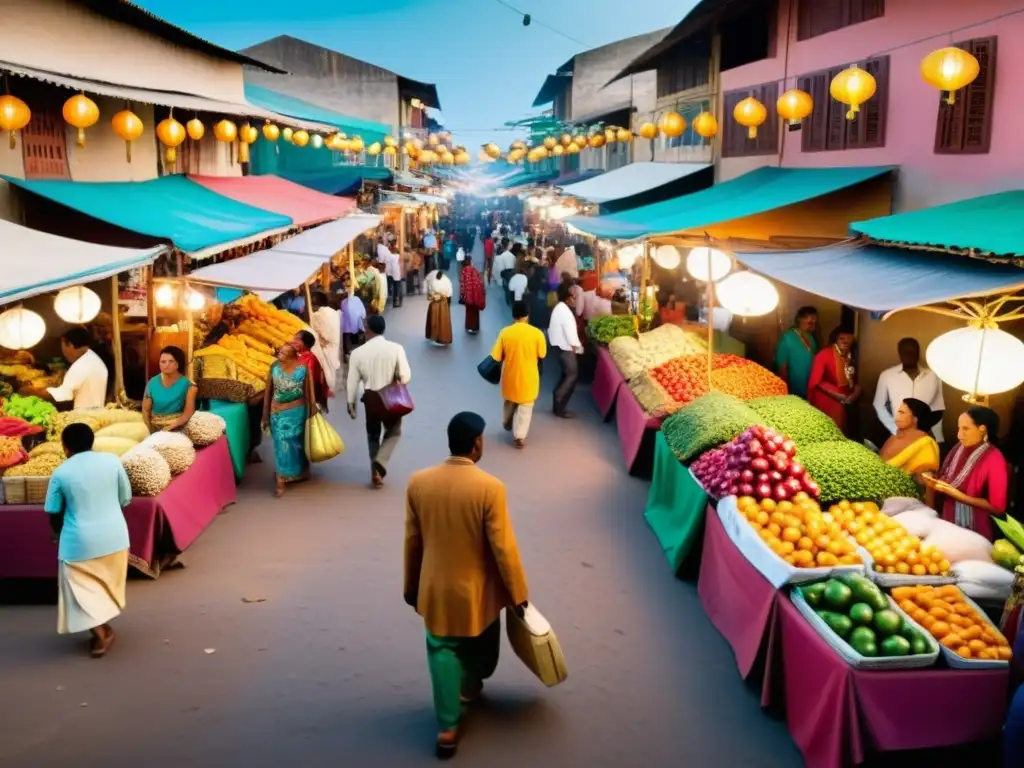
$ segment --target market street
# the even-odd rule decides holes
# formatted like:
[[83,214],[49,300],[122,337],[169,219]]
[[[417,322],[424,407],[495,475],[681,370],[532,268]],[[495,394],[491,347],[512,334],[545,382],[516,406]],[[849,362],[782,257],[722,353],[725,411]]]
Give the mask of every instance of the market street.
[[389,337],[406,345],[413,372],[411,390],[418,409],[409,417],[384,491],[370,491],[362,422],[351,422],[340,400],[330,416],[348,446],[343,457],[316,468],[314,481],[274,500],[269,445],[261,449],[267,462],[247,473],[236,505],[226,511],[183,558],[187,569],[167,572],[157,581],[131,580],[126,611],[116,623],[120,638],[107,659],[92,661],[82,651],[83,638],[56,635],[54,606],[1,607],[0,658],[0,764],[13,766],[416,765],[432,765],[435,728],[421,621],[400,598],[405,481],[411,472],[445,458],[445,423],[459,409],[475,409],[489,420],[483,467],[505,481],[531,590],[531,598],[551,620],[565,651],[570,679],[548,691],[518,662],[505,641],[497,674],[487,685],[485,701],[469,716],[458,759],[464,765],[796,766],[802,764],[783,724],[766,716],[739,678],[731,653],[699,607],[695,585],[674,579],[642,515],[649,483],[625,476],[613,425],[600,425],[585,387],[572,402],[581,419],[555,420],[546,408],[557,365],[547,366],[545,388],[526,450],[517,453],[499,425],[499,393],[474,371],[508,314],[498,290],[492,286],[479,337],[462,332],[463,308],[453,303],[454,346],[437,350],[423,341],[425,300],[408,296],[402,309],[388,311]]

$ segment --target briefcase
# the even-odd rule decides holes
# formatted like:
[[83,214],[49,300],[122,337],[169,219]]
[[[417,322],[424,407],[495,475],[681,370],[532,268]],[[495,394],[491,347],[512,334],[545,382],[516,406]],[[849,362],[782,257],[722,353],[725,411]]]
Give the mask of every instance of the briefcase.
[[506,609],[506,631],[509,642],[517,656],[536,677],[548,687],[552,687],[567,679],[567,669],[562,651],[556,636],[547,620],[532,604],[528,604],[521,617],[514,609]]
[[493,359],[489,354],[481,362],[477,367],[478,373],[488,382],[495,385],[500,383],[502,371],[502,363]]

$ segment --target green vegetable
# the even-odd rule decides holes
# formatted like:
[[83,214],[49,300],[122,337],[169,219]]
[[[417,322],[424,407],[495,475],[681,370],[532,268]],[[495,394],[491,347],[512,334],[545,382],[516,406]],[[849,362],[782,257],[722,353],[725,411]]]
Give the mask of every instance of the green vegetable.
[[993,561],[1004,568],[1012,571],[1021,560],[1021,552],[1011,542],[1006,539],[999,539],[994,543],[991,556]]
[[992,516],[992,518],[1009,541],[1019,550],[1024,550],[1024,528],[1018,520],[1008,515],[1004,518]]
[[883,461],[874,453],[862,445],[845,440],[807,445],[797,449],[797,458],[804,466],[808,474],[818,483],[820,490],[820,501],[823,506],[843,500],[869,500],[881,503],[892,497],[920,498],[920,492],[911,475]]
[[54,405],[34,395],[25,396],[14,394],[7,400],[3,410],[5,415],[22,419],[36,426],[47,427],[56,409]]
[[893,635],[884,639],[880,645],[881,654],[886,657],[905,656],[909,655],[912,650],[911,643],[903,637],[898,635]]
[[854,600],[860,603],[864,603],[874,611],[881,611],[889,608],[889,602],[878,587],[869,579],[859,574],[851,574],[842,580],[851,588]]
[[867,603],[855,603],[849,610],[850,619],[855,623],[861,625],[871,625],[874,615],[873,609]]
[[878,655],[877,639],[875,634],[869,627],[857,627],[851,633],[848,641],[850,646],[858,653],[862,656],[869,657],[874,657]]
[[885,609],[876,613],[874,617],[874,625],[878,632],[884,636],[893,635],[898,634],[902,628],[903,624],[902,618],[894,611],[890,609]]
[[792,395],[761,398],[748,401],[747,405],[761,416],[766,425],[787,436],[799,447],[825,442],[843,441],[843,434],[830,418],[801,398]]
[[687,462],[712,449],[731,441],[752,425],[761,424],[763,420],[740,400],[732,396],[712,391],[683,407],[663,422],[662,431],[671,449],[681,461]]
[[591,339],[600,344],[607,344],[616,338],[624,336],[629,337],[636,337],[636,330],[632,316],[614,315],[594,317],[588,324],[587,331]]
[[853,625],[850,619],[846,616],[840,613],[829,611],[818,611],[817,614],[838,636],[845,639],[852,629]]
[[844,610],[848,608],[852,600],[853,594],[851,589],[844,583],[836,579],[830,579],[826,584],[824,595],[824,601],[831,609],[840,610]]
[[915,632],[909,640],[910,644],[910,653],[913,655],[920,655],[927,654],[930,650],[927,642],[920,634]]
[[824,582],[818,582],[801,587],[801,593],[808,604],[815,608],[819,607],[822,602],[826,586]]

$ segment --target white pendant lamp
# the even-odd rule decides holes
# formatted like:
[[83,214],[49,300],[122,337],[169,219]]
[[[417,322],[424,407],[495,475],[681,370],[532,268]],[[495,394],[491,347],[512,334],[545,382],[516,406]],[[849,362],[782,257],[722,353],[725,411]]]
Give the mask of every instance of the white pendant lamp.
[[732,261],[728,255],[719,250],[705,246],[692,248],[688,255],[686,263],[687,272],[695,279],[702,282],[716,282],[728,275],[732,268]]
[[101,299],[95,292],[84,286],[73,286],[60,291],[54,299],[54,310],[61,319],[70,324],[82,324],[90,322],[98,315],[101,309]]
[[1012,390],[1024,381],[1024,342],[1006,332],[994,327],[982,327],[968,326],[941,335],[932,341],[925,352],[928,365],[941,380],[954,388],[976,396],[989,396]]
[[654,255],[654,260],[662,269],[671,270],[677,268],[681,262],[681,256],[678,249],[670,245],[663,245],[656,248]]
[[739,316],[748,317],[762,316],[772,311],[777,307],[779,300],[778,292],[768,280],[759,275],[746,271],[731,274],[716,285],[716,292],[719,303],[726,309]]
[[0,346],[13,350],[17,350],[31,348],[40,342],[45,335],[46,327],[43,318],[38,314],[22,307],[16,307],[0,314]]
[[643,244],[638,243],[624,246],[618,249],[617,254],[620,269],[624,270],[628,270],[632,268],[636,261],[643,253]]

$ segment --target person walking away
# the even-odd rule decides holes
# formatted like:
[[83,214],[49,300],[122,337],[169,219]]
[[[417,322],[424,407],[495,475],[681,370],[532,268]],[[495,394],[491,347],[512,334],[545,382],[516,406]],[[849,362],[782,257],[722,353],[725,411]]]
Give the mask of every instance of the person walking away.
[[915,338],[903,338],[898,343],[897,348],[900,364],[885,370],[879,375],[873,404],[876,415],[888,433],[886,438],[897,433],[898,429],[895,418],[895,413],[901,403],[909,398],[923,401],[939,419],[930,427],[935,440],[941,445],[944,441],[942,426],[942,417],[945,407],[941,381],[932,371],[920,365],[920,344]]
[[316,358],[323,372],[326,386],[331,392],[335,391],[337,375],[341,365],[340,349],[341,345],[341,326],[340,313],[329,306],[327,296],[320,290],[311,295],[314,311],[310,322],[316,341],[311,351]]
[[110,623],[126,606],[125,588],[128,566],[129,534],[123,510],[131,501],[132,492],[128,476],[117,456],[93,451],[94,434],[87,424],[70,424],[61,433],[62,448],[67,458],[51,475],[44,505],[58,550],[58,634],[90,631],[92,635],[90,652],[95,659],[104,656],[116,638]]
[[343,350],[345,361],[348,361],[352,351],[364,342],[365,338],[366,308],[361,299],[352,292],[350,287],[349,293],[342,302],[340,311],[341,315]]
[[184,351],[175,346],[167,346],[161,350],[159,358],[160,373],[150,379],[145,388],[142,406],[143,420],[150,432],[159,431],[175,431],[185,426],[195,412],[198,388],[183,372],[186,368],[186,357]]
[[456,235],[452,232],[448,237],[444,244],[442,256],[441,257],[439,269],[447,270],[451,263],[455,258],[457,247]]
[[403,300],[402,258],[400,254],[394,251],[389,251],[388,261],[385,267],[385,272],[388,283],[388,289],[389,293],[392,297],[392,304],[393,308],[398,308],[402,306]]
[[[407,385],[411,379],[411,371],[404,348],[400,345],[385,338],[386,323],[382,316],[372,316],[367,320],[366,343],[353,351],[349,363],[347,382],[348,413],[353,420],[357,415],[356,405],[360,384],[365,391],[378,391],[397,381]],[[384,423],[368,412],[365,416],[371,469],[371,481],[374,488],[382,487],[391,456],[401,436],[402,419],[398,418]]]
[[426,272],[432,271],[438,246],[436,232],[432,226],[428,226],[423,236],[423,247],[425,252],[424,267]]
[[578,355],[582,354],[583,349],[579,338],[574,310],[574,298],[567,283],[562,283],[558,290],[559,302],[553,310],[548,331],[548,340],[552,348],[558,349],[558,357],[561,367],[561,377],[553,393],[553,413],[560,418],[573,418],[567,409],[578,379]]
[[283,495],[287,484],[309,479],[309,462],[305,452],[305,435],[306,423],[311,408],[315,408],[313,378],[307,365],[302,362],[294,344],[285,344],[279,349],[276,362],[271,366],[265,390],[262,429],[270,434],[273,446],[276,479],[275,496],[279,498]]
[[76,326],[65,332],[60,341],[62,355],[70,365],[65,374],[62,384],[58,387],[47,388],[47,392],[57,404],[72,401],[74,409],[93,408],[103,408],[105,404],[109,373],[101,358],[91,348],[91,338],[89,333],[84,327]]
[[793,326],[782,334],[776,350],[775,363],[777,373],[787,384],[790,393],[806,399],[808,395],[808,384],[815,355],[819,352],[816,336],[818,321],[818,313],[815,307],[805,306],[797,311]]
[[488,287],[493,281],[493,274],[495,242],[492,236],[488,235],[484,241],[484,266]]
[[534,407],[540,391],[540,361],[547,355],[547,345],[543,332],[528,323],[529,311],[525,303],[520,301],[513,304],[513,324],[502,329],[490,354],[494,360],[502,363],[501,390],[503,401],[503,427],[512,433],[516,448],[522,449],[528,434]]
[[317,357],[313,352],[316,342],[316,337],[310,331],[304,330],[296,333],[291,343],[297,354],[299,362],[308,369],[314,396],[311,403],[320,407],[324,412],[328,412],[328,399],[333,397],[333,390],[328,386],[326,375]]
[[480,312],[486,308],[486,293],[482,277],[472,262],[467,260],[460,275],[460,301],[465,307],[465,331],[472,335],[478,334],[480,327]]
[[503,608],[521,611],[527,606],[528,588],[513,527],[508,512],[505,484],[477,467],[484,451],[485,420],[476,413],[464,412],[454,415],[447,428],[450,457],[440,465],[417,472],[410,479],[407,487],[404,556],[404,600],[424,619],[427,656],[438,728],[435,751],[440,759],[453,757],[457,748],[462,705],[474,702],[497,667],[501,637],[500,613]]
[[526,299],[526,293],[528,289],[529,279],[526,273],[526,265],[519,265],[516,270],[515,274],[510,278],[508,288],[511,295],[509,304],[522,301],[529,305]]
[[437,346],[449,346],[453,340],[450,305],[453,289],[450,279],[445,275],[444,270],[439,270],[428,277],[426,288],[428,303],[428,311],[426,321],[426,338]]
[[494,265],[494,271],[496,271],[501,281],[502,290],[507,302],[509,300],[509,283],[515,271],[516,258],[507,239],[503,239],[501,243],[499,255],[495,258]]

